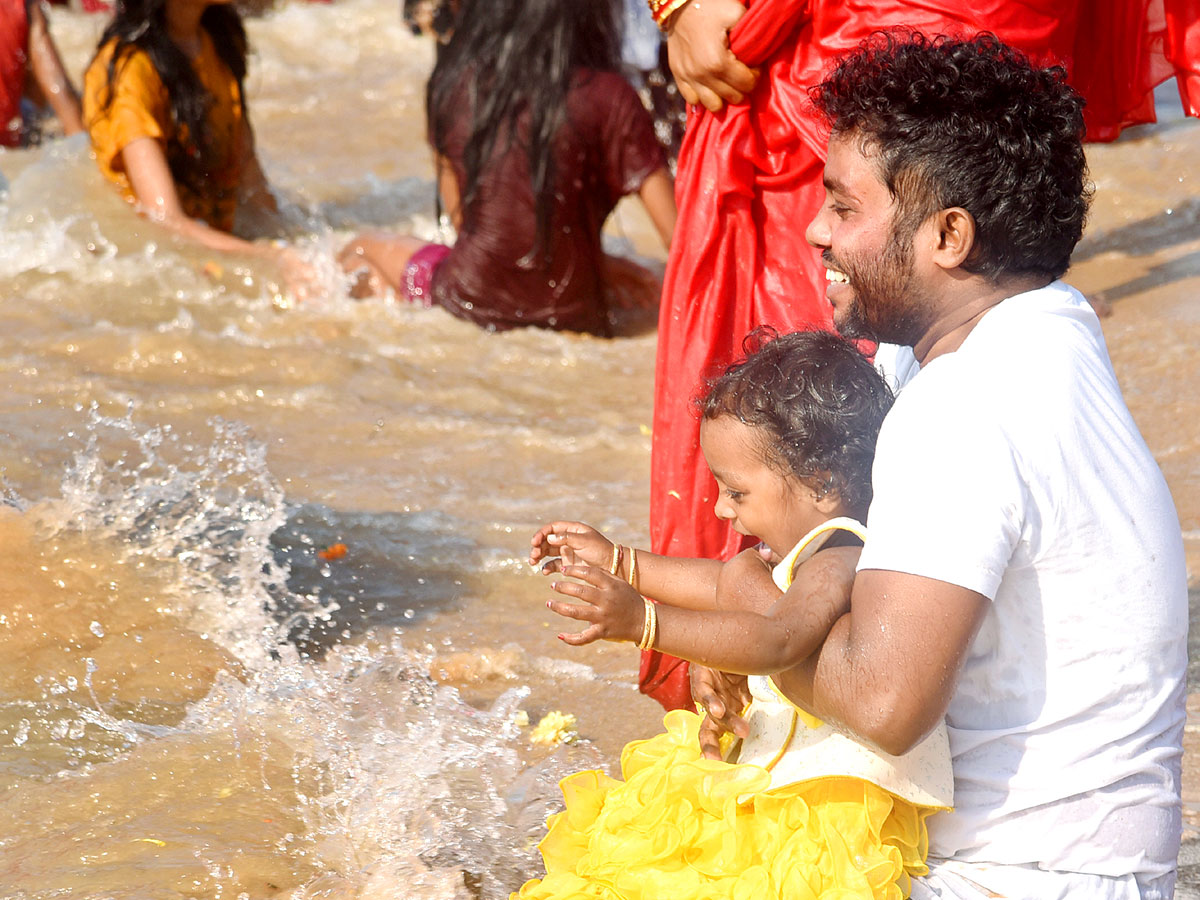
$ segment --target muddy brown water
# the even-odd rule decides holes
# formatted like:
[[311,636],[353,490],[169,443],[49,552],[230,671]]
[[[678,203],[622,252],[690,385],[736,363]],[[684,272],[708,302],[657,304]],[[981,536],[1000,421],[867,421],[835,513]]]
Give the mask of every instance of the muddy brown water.
[[[628,543],[645,543],[654,332],[608,341],[528,330],[489,337],[443,313],[347,299],[331,255],[350,230],[379,226],[433,233],[432,185],[422,123],[422,91],[433,50],[402,27],[394,2],[345,0],[334,5],[288,5],[248,24],[255,53],[247,86],[261,156],[305,251],[324,274],[324,291],[299,308],[278,302],[275,273],[180,246],[135,217],[98,178],[80,138],[0,155],[8,192],[0,204],[0,424],[0,898],[499,897],[538,867],[533,848],[562,773],[584,766],[614,766],[622,744],[655,728],[659,709],[630,686],[637,653],[630,646],[563,647],[545,603],[547,587],[524,563],[529,533],[547,517],[580,517]],[[1089,150],[1098,198],[1070,280],[1112,309],[1103,328],[1127,399],[1176,496],[1192,575],[1200,570],[1200,182],[1200,128],[1174,121]],[[57,7],[51,17],[72,74],[79,78],[103,21]],[[613,248],[661,262],[651,229],[633,208],[622,208],[608,236]],[[579,741],[557,749],[532,744],[527,724],[554,709],[576,715]],[[341,542],[346,556],[325,560],[319,553]]]

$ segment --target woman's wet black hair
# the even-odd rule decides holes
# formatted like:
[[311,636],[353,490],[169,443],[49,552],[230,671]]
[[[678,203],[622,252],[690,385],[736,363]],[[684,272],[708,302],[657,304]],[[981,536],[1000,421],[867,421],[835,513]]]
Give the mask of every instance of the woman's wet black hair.
[[[108,90],[102,105],[106,108],[112,102],[112,88],[119,72],[133,50],[140,49],[147,54],[169,95],[172,115],[177,128],[176,138],[168,142],[166,153],[173,179],[196,192],[203,193],[203,184],[212,170],[225,162],[214,158],[206,140],[206,119],[213,98],[201,82],[186,55],[168,36],[164,0],[118,0],[113,18],[100,37],[99,49],[115,39],[116,44],[108,66]],[[240,15],[232,4],[212,4],[204,10],[200,25],[211,37],[215,50],[236,79],[240,95],[244,98],[244,81],[247,69],[248,42]],[[187,142],[180,139],[179,126],[186,130]]]
[[836,135],[860,140],[864,150],[877,155],[881,177],[898,204],[897,232],[912,231],[931,214],[957,206],[969,211],[976,224],[975,249],[962,268],[995,281],[1006,275],[1036,275],[1054,280],[1068,269],[1071,252],[1082,234],[1092,193],[1082,143],[1084,133],[1083,98],[1066,83],[1067,71],[1060,66],[1037,68],[1021,53],[987,32],[967,41],[944,36],[930,38],[910,30],[902,29],[875,33],[838,64],[828,79],[810,90],[811,99]]
[[830,332],[806,331],[780,335],[767,327],[753,331],[742,344],[746,357],[712,380],[698,406],[704,419],[730,416],[765,433],[762,448],[769,463],[783,474],[789,474],[817,488],[835,490],[850,514],[864,518],[872,496],[871,471],[880,427],[893,402],[893,395],[881,375],[853,344]]
[[[613,72],[619,67],[619,34],[614,0],[463,0],[457,14],[452,37],[440,53],[427,89],[427,120],[430,141],[437,152],[446,154],[446,140],[457,119],[468,117],[461,209],[467,221],[485,169],[496,150],[517,141],[527,153],[536,208],[536,242],[525,259],[530,262],[548,251],[552,201],[555,188],[554,141],[567,119],[567,95],[574,69],[584,68]],[[517,128],[518,116],[528,113],[528,127]]]

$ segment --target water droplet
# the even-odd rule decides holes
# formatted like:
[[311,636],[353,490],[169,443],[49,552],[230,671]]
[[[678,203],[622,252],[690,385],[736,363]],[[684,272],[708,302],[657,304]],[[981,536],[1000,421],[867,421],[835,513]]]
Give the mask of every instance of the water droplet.
[[89,629],[96,637],[103,638],[105,634],[103,627],[98,621],[92,621],[90,624]]

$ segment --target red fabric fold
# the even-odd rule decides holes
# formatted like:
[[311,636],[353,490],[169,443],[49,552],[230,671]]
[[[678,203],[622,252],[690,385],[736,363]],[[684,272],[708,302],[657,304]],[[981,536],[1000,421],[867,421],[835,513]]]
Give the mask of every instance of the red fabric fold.
[[[1125,126],[1154,120],[1152,88],[1172,76],[1178,77],[1186,110],[1195,116],[1200,106],[1200,0],[1030,0],[978,0],[969,11],[954,0],[754,0],[731,34],[730,47],[739,59],[762,70],[759,84],[745,102],[715,114],[692,107],[681,151],[676,190],[679,218],[666,271],[659,325],[652,454],[650,529],[655,553],[725,559],[742,549],[744,539],[711,513],[717,489],[699,451],[698,426],[692,403],[707,378],[737,357],[746,333],[761,324],[783,331],[831,326],[831,312],[824,295],[824,272],[803,234],[824,196],[821,181],[826,138],[809,105],[807,87],[819,83],[831,62],[876,30],[896,26],[966,37],[988,29],[1041,64],[1062,63],[1085,98],[1089,140],[1112,140]],[[644,653],[639,686],[669,709],[691,705],[685,666],[672,657]]]
[[25,0],[1,0],[0,5],[0,146],[15,147],[20,145],[23,129],[21,103],[26,77],[28,57],[29,24]]

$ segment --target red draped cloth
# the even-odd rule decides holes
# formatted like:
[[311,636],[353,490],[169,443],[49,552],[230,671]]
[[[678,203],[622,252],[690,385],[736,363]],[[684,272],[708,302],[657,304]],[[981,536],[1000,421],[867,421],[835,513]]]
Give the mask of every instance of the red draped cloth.
[[19,146],[23,130],[20,104],[23,93],[26,75],[29,28],[25,0],[0,0],[0,145],[10,147]]
[[[650,520],[653,551],[674,556],[728,558],[742,548],[744,539],[712,514],[717,489],[699,450],[699,422],[692,403],[707,378],[738,357],[744,336],[757,325],[771,325],[781,332],[832,325],[818,255],[804,240],[804,230],[824,198],[821,181],[826,139],[808,102],[807,88],[821,81],[831,62],[877,29],[903,25],[931,34],[971,35],[986,29],[1041,63],[1063,63],[1088,103],[1085,115],[1090,140],[1113,140],[1125,126],[1154,120],[1152,87],[1175,75],[1187,113],[1200,115],[1200,0],[1028,0],[980,0],[967,9],[957,0],[750,0],[747,12],[730,35],[731,50],[745,64],[763,69],[758,86],[745,102],[714,114],[693,106],[681,150],[676,192],[679,216],[665,276],[659,325],[653,429]],[[649,651],[642,656],[639,687],[669,708],[691,706],[685,663],[672,657]]]

